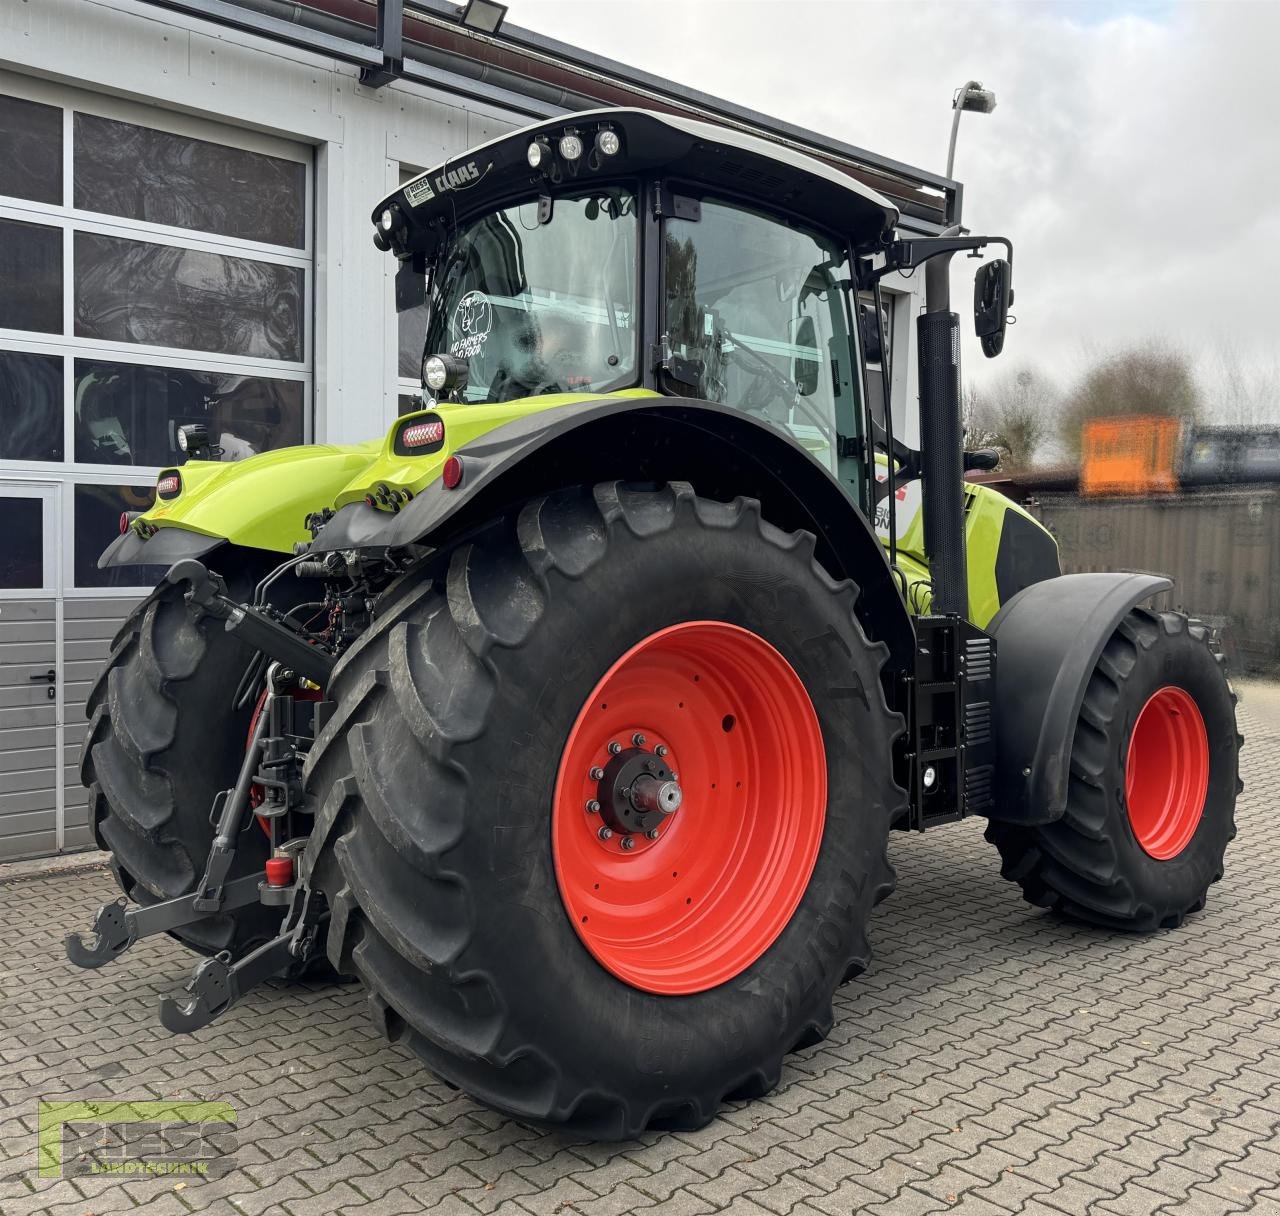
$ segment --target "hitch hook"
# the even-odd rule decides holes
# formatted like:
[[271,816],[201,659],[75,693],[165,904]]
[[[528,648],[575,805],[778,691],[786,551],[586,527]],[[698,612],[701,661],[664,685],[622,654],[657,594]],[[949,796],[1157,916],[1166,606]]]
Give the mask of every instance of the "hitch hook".
[[66,955],[72,963],[83,968],[96,969],[117,958],[133,945],[137,939],[132,917],[126,912],[127,897],[122,896],[101,906],[89,931],[89,942],[78,932],[69,933],[64,940]]

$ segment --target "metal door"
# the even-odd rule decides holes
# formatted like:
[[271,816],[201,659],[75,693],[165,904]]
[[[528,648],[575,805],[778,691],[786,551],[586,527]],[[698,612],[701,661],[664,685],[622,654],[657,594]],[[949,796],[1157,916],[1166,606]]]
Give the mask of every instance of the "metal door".
[[59,487],[52,484],[0,479],[0,861],[56,852],[61,846],[61,780],[59,756],[62,698],[59,675],[60,562]]

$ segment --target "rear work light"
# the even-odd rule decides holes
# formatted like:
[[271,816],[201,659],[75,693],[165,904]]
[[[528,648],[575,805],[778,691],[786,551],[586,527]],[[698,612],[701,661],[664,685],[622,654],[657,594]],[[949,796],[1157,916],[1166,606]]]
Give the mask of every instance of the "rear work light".
[[166,499],[176,497],[181,491],[182,485],[180,475],[176,472],[171,472],[161,475],[156,484],[156,491],[158,496]]

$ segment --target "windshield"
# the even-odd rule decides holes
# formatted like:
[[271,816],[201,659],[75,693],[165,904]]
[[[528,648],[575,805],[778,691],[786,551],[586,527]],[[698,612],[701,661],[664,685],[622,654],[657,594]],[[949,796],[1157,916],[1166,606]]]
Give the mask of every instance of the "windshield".
[[738,408],[789,432],[829,468],[835,470],[837,420],[854,418],[854,352],[841,285],[850,275],[843,250],[826,238],[742,207],[704,199],[698,220],[671,219],[666,222],[664,249],[664,292],[666,335],[671,354],[683,360],[684,387],[693,384],[692,395]]
[[435,279],[425,352],[451,354],[469,361],[468,383],[459,398],[467,403],[497,402],[546,393],[608,391],[634,382],[637,363],[636,210],[634,194],[618,188],[604,188],[578,198],[556,198],[550,219],[540,224],[538,200],[493,213],[460,229]]

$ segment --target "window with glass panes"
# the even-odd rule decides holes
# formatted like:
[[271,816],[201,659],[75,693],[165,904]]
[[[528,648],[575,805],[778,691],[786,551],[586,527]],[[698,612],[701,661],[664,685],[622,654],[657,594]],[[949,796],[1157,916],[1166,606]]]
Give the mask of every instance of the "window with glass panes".
[[178,426],[201,421],[215,434],[229,461],[310,438],[311,173],[308,149],[34,81],[27,93],[0,81],[0,363],[0,478],[52,477],[65,485],[63,582],[68,589],[147,586],[155,573],[148,569],[99,571],[95,559],[117,532],[120,513],[149,505],[157,471],[186,460],[176,443]]

